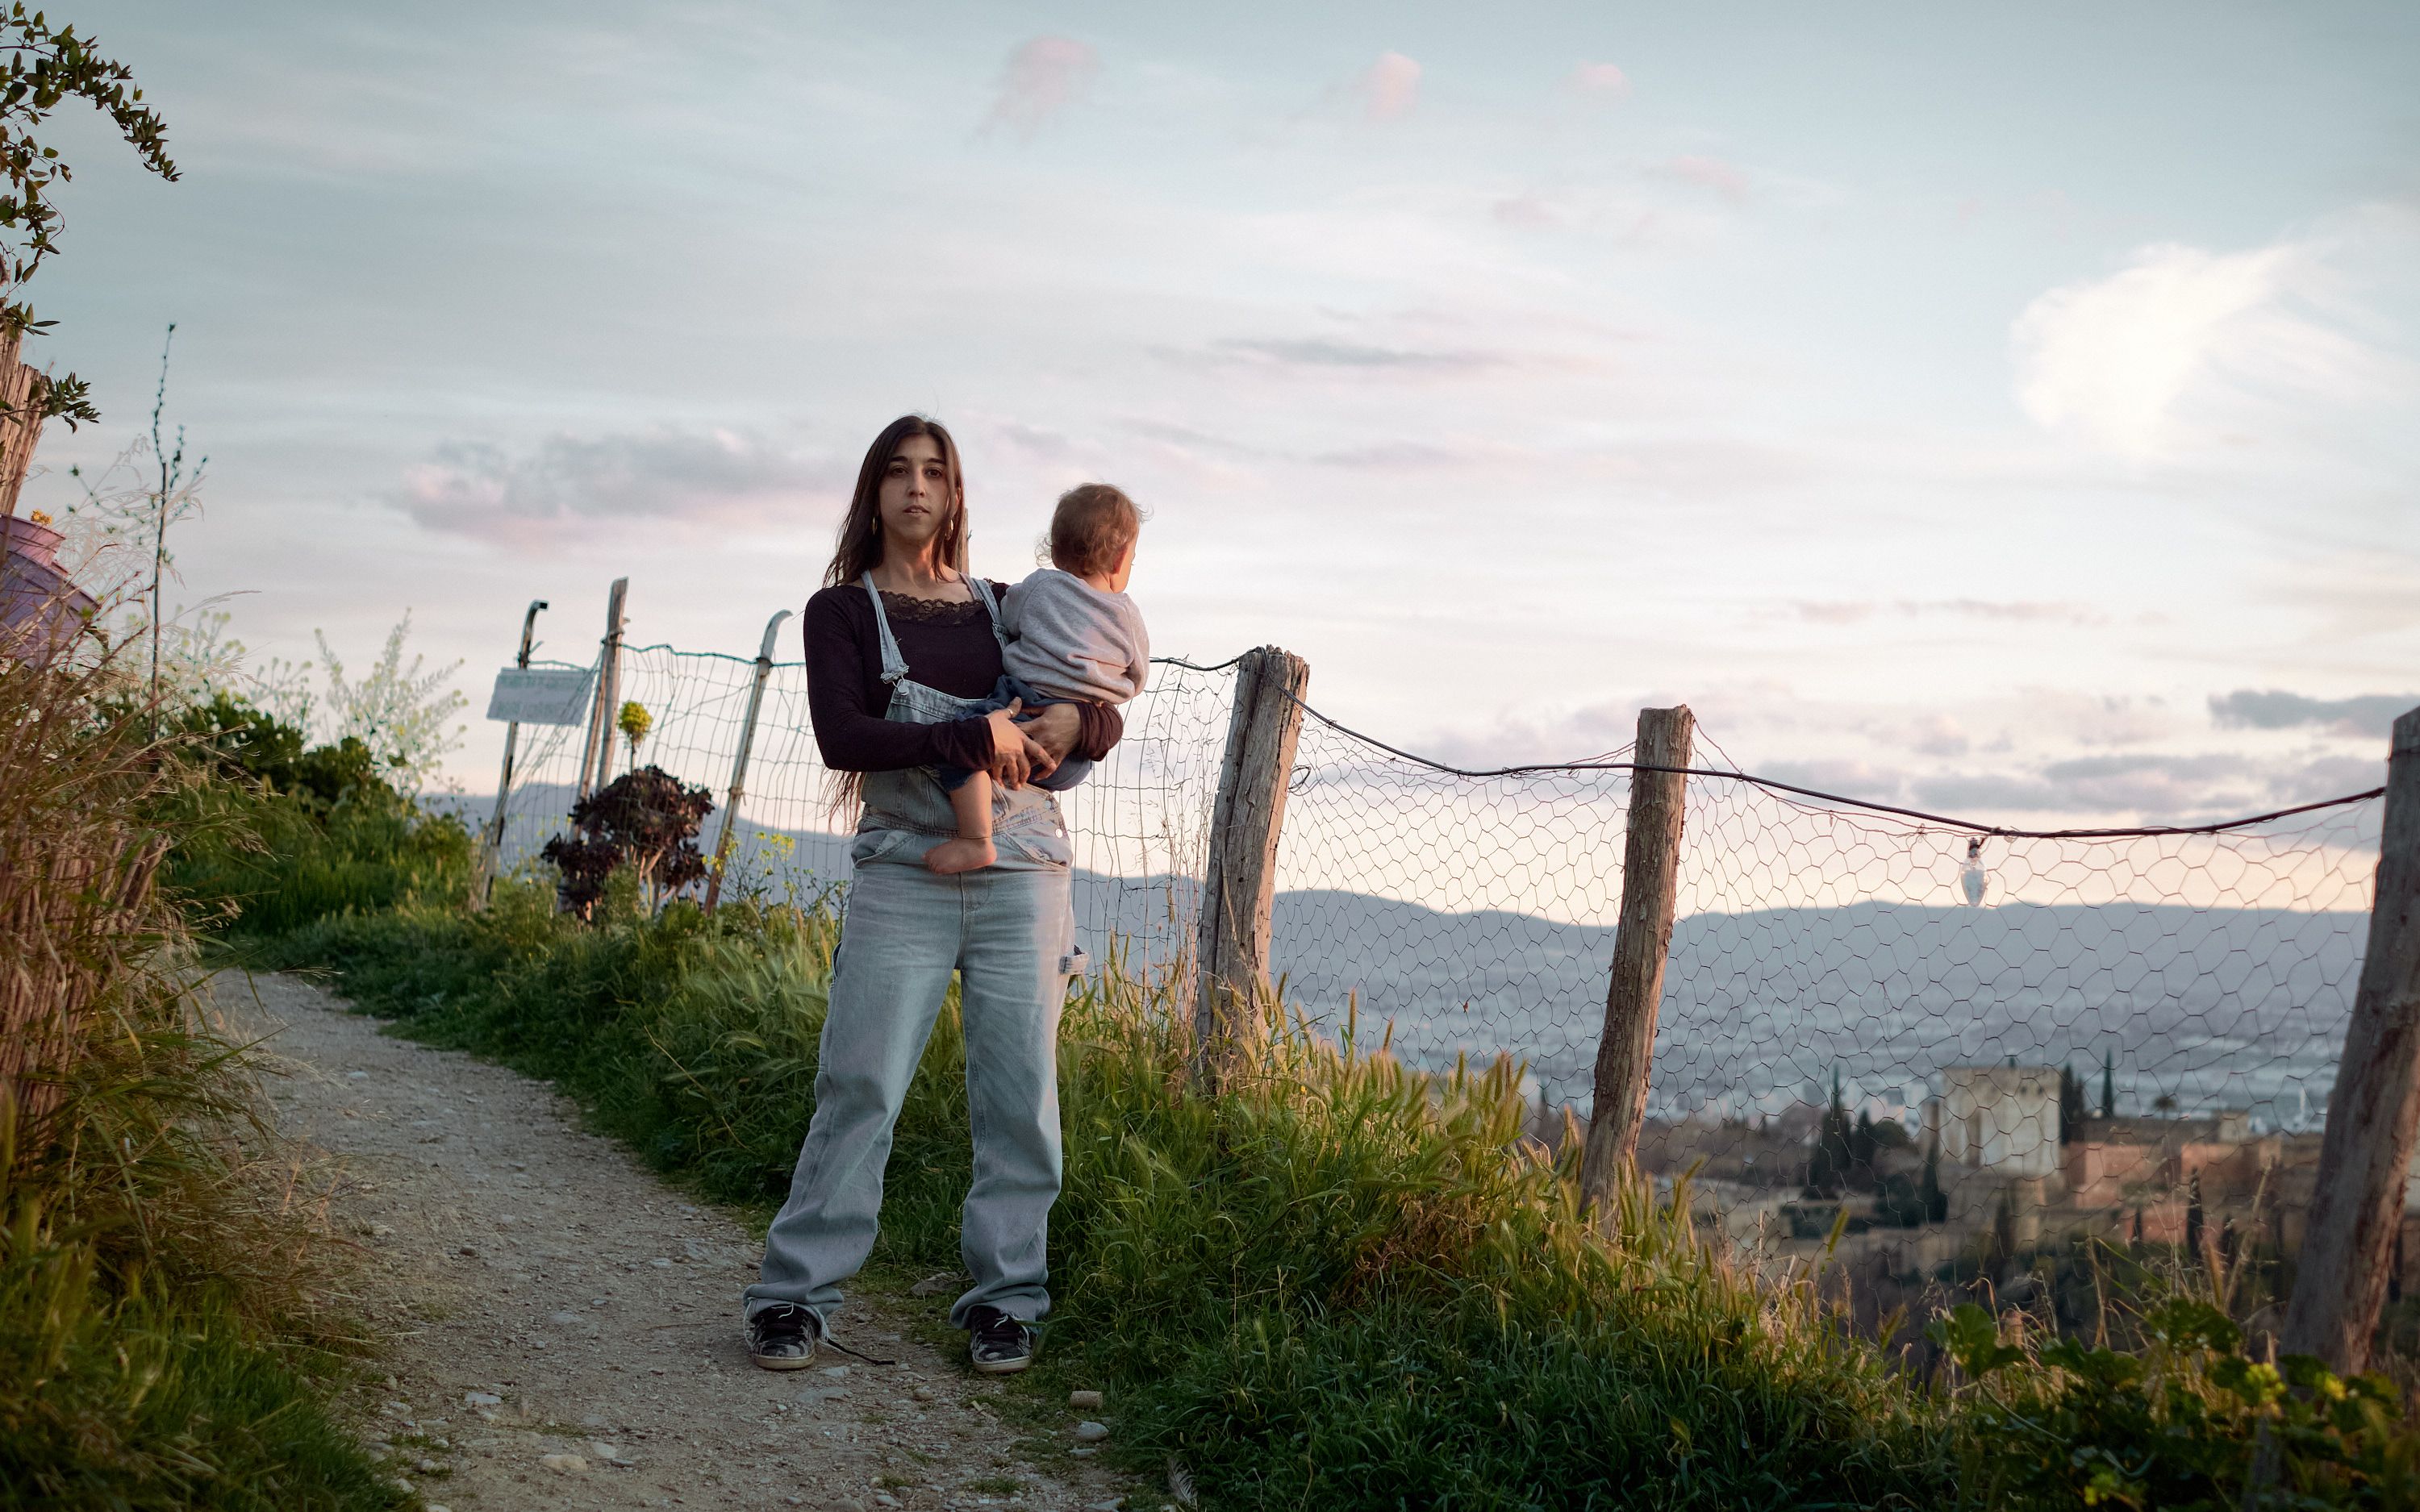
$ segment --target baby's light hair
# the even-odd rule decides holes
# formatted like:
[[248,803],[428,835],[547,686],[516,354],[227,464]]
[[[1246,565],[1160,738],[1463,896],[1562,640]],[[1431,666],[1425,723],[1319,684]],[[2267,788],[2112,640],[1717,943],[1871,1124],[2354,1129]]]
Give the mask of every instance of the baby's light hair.
[[1143,517],[1140,508],[1125,492],[1108,484],[1093,483],[1068,490],[1057,501],[1047,540],[1051,563],[1060,569],[1081,578],[1111,572],[1127,547],[1137,541]]

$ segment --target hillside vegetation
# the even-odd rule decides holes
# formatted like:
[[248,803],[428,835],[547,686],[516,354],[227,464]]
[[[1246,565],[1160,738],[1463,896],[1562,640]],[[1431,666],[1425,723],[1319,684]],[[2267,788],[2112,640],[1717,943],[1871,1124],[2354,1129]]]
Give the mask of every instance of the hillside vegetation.
[[[2257,1363],[2216,1307],[2175,1297],[2133,1320],[2137,1352],[2088,1349],[1969,1308],[1932,1325],[1955,1369],[1927,1381],[1845,1332],[1807,1284],[1760,1285],[1637,1187],[1600,1231],[1575,1212],[1572,1174],[1519,1140],[1518,1068],[1509,1063],[1434,1076],[1277,1020],[1256,1073],[1211,1097],[1190,1084],[1166,997],[1112,962],[1070,1001],[1062,1047],[1068,1187],[1052,1227],[1054,1311],[1037,1392],[1078,1377],[1110,1389],[1117,1453],[1156,1479],[1174,1462],[1215,1505],[1336,1507],[2239,1506],[2260,1432],[2278,1447],[2280,1481],[2252,1505],[2415,1505],[2414,1444],[2381,1382],[2339,1382],[2305,1362]],[[414,1038],[489,1055],[564,1087],[609,1131],[706,1195],[770,1217],[807,1125],[837,919],[831,899],[729,904],[711,918],[682,900],[651,914],[621,885],[588,924],[559,912],[546,879],[505,880],[484,914],[432,895],[251,935],[259,964],[333,968],[342,990]],[[970,1176],[961,1045],[953,1001],[921,1068],[897,1134],[874,1285],[956,1267],[956,1213]]]

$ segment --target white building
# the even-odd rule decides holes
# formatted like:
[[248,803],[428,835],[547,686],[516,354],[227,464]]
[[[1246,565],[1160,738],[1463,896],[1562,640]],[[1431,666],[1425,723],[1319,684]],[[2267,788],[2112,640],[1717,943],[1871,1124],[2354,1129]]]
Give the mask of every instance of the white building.
[[2059,1072],[2057,1068],[2002,1066],[1947,1067],[1941,1073],[1943,1088],[1937,1110],[1928,1109],[1928,1124],[1936,1117],[1943,1163],[1989,1169],[2011,1178],[2048,1177],[2059,1171]]

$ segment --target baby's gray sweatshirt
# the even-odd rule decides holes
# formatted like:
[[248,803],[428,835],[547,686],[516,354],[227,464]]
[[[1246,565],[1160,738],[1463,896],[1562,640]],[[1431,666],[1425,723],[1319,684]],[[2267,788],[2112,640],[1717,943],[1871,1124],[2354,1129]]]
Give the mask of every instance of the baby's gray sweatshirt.
[[1030,575],[1009,594],[1001,614],[1009,642],[1002,656],[1005,671],[1050,697],[1124,703],[1139,694],[1147,682],[1150,655],[1147,633],[1140,611],[1126,593],[1106,593],[1058,568],[1042,568]]

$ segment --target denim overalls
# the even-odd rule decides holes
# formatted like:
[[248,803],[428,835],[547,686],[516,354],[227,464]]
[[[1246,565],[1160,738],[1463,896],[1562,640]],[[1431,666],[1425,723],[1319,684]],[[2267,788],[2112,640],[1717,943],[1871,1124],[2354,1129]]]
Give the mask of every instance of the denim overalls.
[[[955,831],[948,798],[927,770],[867,773],[864,813],[850,849],[855,867],[822,1034],[813,1115],[785,1204],[768,1230],[761,1279],[746,1290],[749,1310],[781,1301],[804,1306],[824,1321],[842,1302],[841,1283],[859,1271],[875,1242],[892,1128],[955,969],[961,980],[974,1175],[962,1212],[962,1257],[973,1285],[953,1305],[952,1322],[964,1327],[969,1307],[985,1304],[1030,1322],[1047,1313],[1047,1217],[1061,1187],[1062,1142],[1056,1083],[1056,1033],[1073,952],[1069,837],[1052,797],[1037,790],[995,788],[995,867],[946,877],[923,866],[924,853]],[[923,724],[967,717],[978,705],[912,681],[870,579],[889,700],[886,718]],[[986,582],[967,575],[1000,638],[1000,611]]]
[[[865,808],[850,853],[859,867],[878,859],[904,857],[920,864],[933,844],[955,834],[956,822],[946,793],[926,768],[865,774]],[[1073,856],[1067,832],[1052,795],[1031,785],[1015,791],[994,784],[994,841],[1001,869],[1067,868]],[[980,717],[995,707],[988,699],[961,699],[911,680],[877,592],[869,579],[863,583],[873,603],[882,661],[882,679],[892,691],[885,718],[901,722],[938,723]],[[994,639],[1006,648],[1000,612],[988,583],[970,573],[965,579],[986,611]]]

